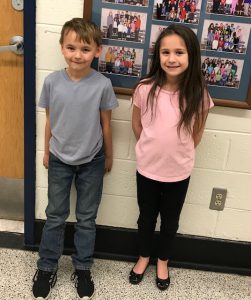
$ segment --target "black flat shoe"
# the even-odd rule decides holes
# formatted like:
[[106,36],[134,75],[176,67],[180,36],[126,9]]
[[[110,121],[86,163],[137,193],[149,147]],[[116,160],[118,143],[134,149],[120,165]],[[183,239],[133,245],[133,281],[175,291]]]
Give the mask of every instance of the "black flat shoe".
[[156,284],[159,290],[163,291],[168,289],[168,288],[170,284],[170,277],[169,277],[166,279],[161,279],[157,277],[159,276],[156,276]]
[[130,272],[129,277],[129,281],[130,283],[135,285],[140,283],[142,280],[144,276],[146,270],[148,266],[147,266],[145,270],[142,274],[138,274],[133,271],[134,266]]

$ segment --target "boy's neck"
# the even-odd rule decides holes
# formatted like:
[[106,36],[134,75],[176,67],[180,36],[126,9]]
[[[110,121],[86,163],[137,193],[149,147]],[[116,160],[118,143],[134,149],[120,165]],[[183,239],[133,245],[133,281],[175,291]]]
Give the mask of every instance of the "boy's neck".
[[78,72],[73,70],[68,67],[69,68],[65,68],[65,70],[70,80],[74,81],[78,81],[89,75],[92,69],[90,68],[83,70]]

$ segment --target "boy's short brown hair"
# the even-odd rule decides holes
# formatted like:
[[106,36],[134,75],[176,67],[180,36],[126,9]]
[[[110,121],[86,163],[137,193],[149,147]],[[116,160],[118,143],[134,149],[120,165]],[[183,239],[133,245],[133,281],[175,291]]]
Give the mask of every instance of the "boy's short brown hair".
[[92,40],[96,43],[97,46],[100,46],[102,42],[102,34],[100,28],[94,23],[90,21],[88,21],[82,18],[73,18],[73,19],[66,22],[63,26],[61,32],[60,40],[59,41],[61,45],[63,44],[64,40],[64,36],[71,31],[74,31],[79,39],[90,44]]

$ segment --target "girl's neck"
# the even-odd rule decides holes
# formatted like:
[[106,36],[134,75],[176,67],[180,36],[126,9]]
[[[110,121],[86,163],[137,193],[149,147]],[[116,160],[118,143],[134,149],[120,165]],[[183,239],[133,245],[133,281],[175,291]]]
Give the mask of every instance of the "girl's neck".
[[178,84],[177,82],[173,83],[175,82],[167,82],[162,86],[162,90],[163,89],[170,92],[176,92],[178,89]]

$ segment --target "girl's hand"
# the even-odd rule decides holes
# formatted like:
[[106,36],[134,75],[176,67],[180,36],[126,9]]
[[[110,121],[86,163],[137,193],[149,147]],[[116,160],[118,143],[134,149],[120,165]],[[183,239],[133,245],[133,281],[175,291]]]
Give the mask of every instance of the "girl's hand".
[[44,154],[43,160],[43,164],[46,169],[48,169],[49,161],[49,154]]
[[112,164],[113,162],[112,157],[106,157],[105,160],[105,173],[110,172],[112,168]]

